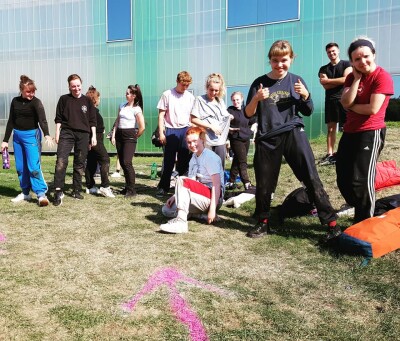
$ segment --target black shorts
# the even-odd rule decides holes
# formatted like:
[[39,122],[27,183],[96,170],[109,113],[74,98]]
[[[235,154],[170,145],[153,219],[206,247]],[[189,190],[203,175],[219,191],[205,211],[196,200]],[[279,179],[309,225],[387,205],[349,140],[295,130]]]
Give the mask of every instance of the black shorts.
[[339,122],[339,126],[343,126],[343,125],[346,120],[346,113],[339,99],[331,99],[325,101],[325,123],[327,124],[331,122]]

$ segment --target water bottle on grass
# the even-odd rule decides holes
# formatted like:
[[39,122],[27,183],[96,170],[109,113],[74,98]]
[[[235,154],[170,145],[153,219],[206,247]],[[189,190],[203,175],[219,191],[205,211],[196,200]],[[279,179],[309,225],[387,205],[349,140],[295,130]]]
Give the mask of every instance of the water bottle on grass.
[[2,152],[3,168],[4,169],[9,169],[10,167],[10,162],[8,148],[4,148]]
[[153,163],[151,167],[151,176],[150,176],[153,180],[157,178],[157,164],[155,163]]

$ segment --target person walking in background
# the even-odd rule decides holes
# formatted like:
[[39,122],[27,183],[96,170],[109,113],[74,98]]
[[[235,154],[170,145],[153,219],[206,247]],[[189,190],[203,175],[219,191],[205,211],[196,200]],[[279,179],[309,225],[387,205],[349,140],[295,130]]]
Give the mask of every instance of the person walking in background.
[[136,150],[137,140],[144,132],[145,128],[145,124],[143,112],[143,100],[141,90],[138,84],[134,85],[129,85],[126,91],[126,102],[124,102],[119,106],[119,110],[115,127],[113,130],[112,140],[112,144],[116,146],[118,155],[125,177],[125,187],[121,193],[125,195],[125,198],[129,198],[135,196],[136,194],[135,184],[136,176],[132,161]]
[[236,188],[236,179],[239,174],[246,190],[250,189],[251,184],[247,170],[248,169],[247,158],[250,144],[250,140],[254,134],[250,127],[256,122],[256,117],[254,116],[250,119],[244,114],[243,99],[243,94],[238,91],[232,93],[231,98],[233,105],[226,110],[233,116],[233,121],[231,119],[229,133],[230,147],[233,153],[232,165],[231,165],[229,182],[227,184],[226,189],[231,189]]
[[343,133],[338,146],[336,167],[337,177],[337,185],[347,204],[353,206],[355,211],[354,218],[354,224],[373,216],[375,207],[375,181],[377,160],[384,145],[386,131],[385,114],[390,98],[394,92],[393,81],[389,73],[375,63],[375,45],[369,38],[358,38],[351,43],[348,49],[348,55],[353,68],[352,72],[347,76],[341,100],[344,107],[347,111],[346,121],[343,128]]
[[295,56],[289,41],[279,40],[272,44],[268,54],[271,71],[255,80],[250,87],[245,112],[248,117],[257,116],[258,127],[254,160],[254,166],[256,181],[256,204],[255,215],[258,219],[257,224],[248,231],[247,236],[252,238],[261,237],[271,232],[269,225],[271,196],[276,188],[283,155],[299,181],[303,182],[308,191],[310,201],[315,203],[321,224],[328,225],[328,232],[323,240],[328,240],[337,236],[341,233],[340,229],[336,224],[336,214],[323,187],[316,168],[314,156],[305,132],[303,120],[298,113],[308,116],[313,113],[313,104],[310,93],[304,81],[300,76],[290,73],[289,70]]
[[218,73],[212,73],[207,77],[205,86],[206,90],[206,94],[196,97],[195,103],[193,108],[191,117],[192,123],[206,129],[206,146],[214,151],[221,159],[222,167],[225,168],[226,148],[226,143],[229,131],[230,121],[233,117],[227,110],[223,99],[225,95],[225,82],[223,76]]
[[118,154],[116,158],[116,162],[115,173],[114,171],[111,175],[112,178],[120,178],[122,176],[121,173],[121,166],[119,161]]
[[217,210],[222,206],[224,188],[223,185],[224,174],[220,159],[215,153],[210,150],[205,148],[205,131],[199,127],[190,127],[186,133],[186,142],[191,152],[193,153],[189,164],[188,177],[178,177],[175,188],[175,195],[169,198],[161,210],[166,217],[174,217],[169,222],[160,225],[160,230],[164,232],[173,233],[188,233],[188,224],[187,219],[189,214],[207,213],[207,222],[210,224],[217,219]]
[[19,85],[20,95],[13,98],[10,108],[10,112],[3,141],[1,145],[2,151],[8,147],[8,142],[13,132],[13,145],[16,168],[22,193],[10,201],[15,202],[30,201],[32,198],[30,194],[31,189],[37,196],[39,206],[47,206],[49,202],[46,195],[48,188],[43,176],[41,165],[41,152],[42,130],[48,146],[53,146],[53,140],[49,133],[49,130],[44,108],[42,102],[35,95],[36,88],[35,82],[25,75],[21,75]]
[[187,90],[192,81],[191,75],[186,71],[181,71],[177,76],[176,83],[176,87],[166,91],[162,95],[158,103],[157,107],[159,111],[158,122],[160,141],[163,145],[163,171],[157,189],[156,195],[159,197],[166,195],[170,189],[171,176],[176,162],[176,170],[180,176],[187,173],[190,158],[190,154],[185,139],[185,135],[187,130],[190,125],[190,115],[194,101],[194,96]]
[[320,165],[333,165],[336,161],[334,150],[336,139],[337,126],[339,122],[339,130],[342,131],[346,116],[345,111],[340,101],[346,76],[353,71],[349,61],[341,60],[339,56],[340,52],[338,44],[333,42],[326,45],[326,52],[330,62],[326,65],[322,66],[319,71],[318,76],[321,84],[325,90],[325,122],[327,125],[327,154],[319,162]]
[[53,204],[57,206],[61,205],[64,195],[63,191],[65,183],[66,170],[68,165],[68,158],[72,149],[74,150],[73,167],[73,191],[72,196],[77,199],[84,199],[81,193],[82,189],[82,177],[85,171],[85,163],[88,151],[89,139],[91,133],[90,146],[95,147],[97,143],[96,134],[96,115],[95,108],[90,98],[82,94],[82,81],[79,75],[73,74],[68,77],[69,93],[61,96],[57,104],[55,121],[56,125],[56,129],[55,140],[58,145],[54,179],[55,194]]
[[[105,128],[103,119],[98,108],[100,101],[100,94],[94,86],[90,86],[86,94],[92,101],[96,112],[96,134],[97,146],[91,146],[90,144],[87,158],[85,174],[86,184],[86,193],[95,194],[100,194],[106,197],[114,198],[115,196],[112,192],[108,175],[109,175],[110,159],[104,144],[104,134]],[[100,168],[101,186],[99,190],[95,185],[95,181],[94,177],[99,163]]]
[[[119,178],[122,176],[121,171],[121,166],[119,160],[118,155],[117,153],[116,158],[115,170],[111,175],[111,177],[114,178]],[[110,140],[111,143],[113,132],[114,128],[115,130],[115,125],[117,121],[115,119],[113,126],[109,132],[107,133],[106,138]]]

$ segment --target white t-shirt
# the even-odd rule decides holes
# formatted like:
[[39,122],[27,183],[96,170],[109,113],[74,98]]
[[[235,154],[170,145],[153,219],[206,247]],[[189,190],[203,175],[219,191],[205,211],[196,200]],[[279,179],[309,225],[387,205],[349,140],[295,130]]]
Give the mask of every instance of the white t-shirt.
[[120,129],[124,129],[137,128],[137,123],[136,116],[138,113],[142,113],[140,106],[135,106],[133,107],[127,106],[127,102],[125,102],[120,105],[120,107],[118,125],[119,130]]
[[194,179],[211,188],[212,186],[212,181],[211,176],[215,174],[220,174],[221,187],[223,188],[224,180],[224,172],[221,161],[220,157],[214,152],[209,149],[205,148],[204,149],[201,155],[197,156],[194,152],[189,164],[188,178]]
[[179,93],[174,89],[167,90],[163,93],[158,103],[157,108],[160,110],[165,110],[165,127],[170,128],[183,128],[189,126],[190,120],[190,115],[193,107],[194,101],[194,96],[189,92],[185,90],[183,94]]

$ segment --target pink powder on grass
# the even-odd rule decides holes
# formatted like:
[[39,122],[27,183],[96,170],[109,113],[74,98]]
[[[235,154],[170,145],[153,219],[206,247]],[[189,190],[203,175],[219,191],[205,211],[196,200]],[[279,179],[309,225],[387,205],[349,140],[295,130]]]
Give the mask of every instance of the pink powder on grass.
[[209,340],[204,327],[199,317],[191,308],[187,303],[185,299],[181,296],[176,287],[176,282],[181,281],[195,285],[204,289],[222,294],[226,293],[218,288],[201,282],[186,276],[174,268],[164,268],[154,273],[149,279],[143,288],[129,301],[123,305],[123,309],[129,312],[133,311],[139,300],[144,296],[162,285],[166,285],[169,290],[169,299],[170,307],[177,319],[179,321],[188,327],[190,335],[191,341],[207,341]]

